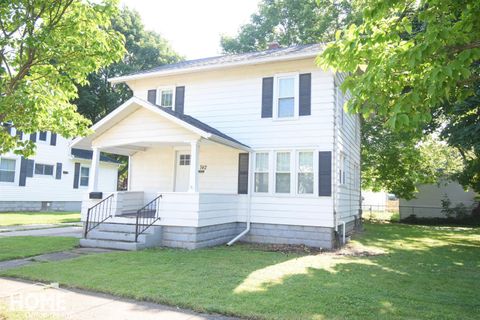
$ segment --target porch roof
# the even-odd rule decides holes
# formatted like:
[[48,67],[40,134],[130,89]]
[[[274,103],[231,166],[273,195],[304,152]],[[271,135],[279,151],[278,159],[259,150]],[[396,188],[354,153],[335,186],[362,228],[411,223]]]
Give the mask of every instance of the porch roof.
[[169,109],[158,106],[137,97],[132,97],[127,101],[98,122],[92,126],[93,133],[85,137],[80,137],[73,140],[71,146],[79,149],[90,150],[94,139],[101,135],[120,121],[126,118],[132,111],[132,107],[137,109],[140,107],[149,110],[207,140],[209,140],[241,150],[250,151],[250,147],[212,127],[189,115],[181,114]]

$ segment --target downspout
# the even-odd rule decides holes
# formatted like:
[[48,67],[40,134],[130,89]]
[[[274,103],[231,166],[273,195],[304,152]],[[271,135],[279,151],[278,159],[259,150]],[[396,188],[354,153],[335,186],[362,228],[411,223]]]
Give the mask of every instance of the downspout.
[[332,145],[333,153],[333,162],[332,169],[333,173],[332,190],[333,214],[335,232],[338,232],[337,215],[336,210],[337,212],[337,203],[336,199],[338,178],[337,175],[337,150],[336,146],[337,134],[337,118],[338,114],[337,113],[338,109],[337,102],[338,104],[337,97],[337,91],[336,74],[335,72],[333,77],[334,85],[334,111],[333,134],[333,147]]
[[228,246],[231,246],[250,231],[251,219],[251,205],[252,185],[253,185],[251,171],[253,159],[253,152],[249,151],[248,183],[248,188],[247,207],[246,228],[246,229],[239,234],[234,238],[227,243]]

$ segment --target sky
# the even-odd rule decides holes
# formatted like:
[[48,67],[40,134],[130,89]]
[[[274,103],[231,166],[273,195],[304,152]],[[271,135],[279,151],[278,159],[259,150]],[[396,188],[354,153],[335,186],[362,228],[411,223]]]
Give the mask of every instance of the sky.
[[193,59],[221,55],[220,38],[222,34],[233,36],[237,33],[241,25],[249,22],[250,17],[257,9],[259,0],[121,0],[121,4],[138,11],[147,30],[155,31],[167,39],[174,50],[181,55],[188,59]]

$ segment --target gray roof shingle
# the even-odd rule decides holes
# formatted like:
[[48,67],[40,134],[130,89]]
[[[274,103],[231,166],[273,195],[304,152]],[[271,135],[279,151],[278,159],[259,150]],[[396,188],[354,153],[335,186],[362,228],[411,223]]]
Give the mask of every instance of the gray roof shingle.
[[128,76],[153,73],[161,71],[186,69],[188,68],[227,64],[229,63],[240,62],[265,58],[269,58],[311,53],[319,52],[324,48],[324,44],[310,44],[306,45],[299,45],[282,48],[259,51],[240,54],[218,56],[184,61],[172,64],[168,64],[160,66],[147,70],[125,75]]

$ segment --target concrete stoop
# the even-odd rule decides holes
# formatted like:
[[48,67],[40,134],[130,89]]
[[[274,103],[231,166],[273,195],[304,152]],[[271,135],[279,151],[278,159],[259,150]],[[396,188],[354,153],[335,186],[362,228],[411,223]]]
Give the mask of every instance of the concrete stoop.
[[137,243],[135,240],[135,224],[104,223],[99,225],[99,226],[88,233],[87,238],[80,239],[80,246],[84,247],[97,248],[113,249],[133,251],[151,247],[159,246],[161,242],[161,227],[156,226],[152,226],[139,236]]

